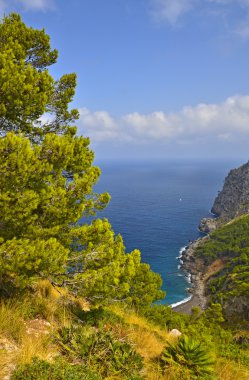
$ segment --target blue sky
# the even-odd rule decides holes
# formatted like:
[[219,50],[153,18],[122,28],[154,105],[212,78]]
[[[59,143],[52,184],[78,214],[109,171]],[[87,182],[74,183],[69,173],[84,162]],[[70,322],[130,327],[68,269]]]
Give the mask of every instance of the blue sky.
[[79,133],[90,136],[97,159],[112,158],[138,159],[169,158],[237,158],[243,161],[248,161],[249,126],[249,0],[18,0],[0,0],[0,11],[2,15],[12,11],[18,11],[26,23],[36,28],[44,28],[51,37],[52,45],[59,50],[59,61],[51,70],[55,78],[65,73],[76,72],[78,76],[78,84],[74,104],[79,108],[81,116],[78,122]]

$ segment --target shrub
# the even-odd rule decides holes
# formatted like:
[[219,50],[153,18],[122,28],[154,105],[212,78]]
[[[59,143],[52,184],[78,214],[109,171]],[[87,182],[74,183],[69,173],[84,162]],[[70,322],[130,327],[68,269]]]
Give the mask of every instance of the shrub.
[[188,322],[189,320],[189,316],[187,315],[182,314],[174,312],[170,306],[160,305],[153,305],[153,306],[147,309],[144,315],[148,320],[160,326],[165,328],[165,326],[168,330],[176,328],[182,331]]
[[34,358],[32,363],[20,366],[17,368],[11,377],[11,380],[74,380],[101,380],[100,376],[90,371],[86,366],[82,365],[74,365],[70,364],[63,360],[58,360],[53,363],[49,363],[45,361]]
[[219,355],[229,360],[232,360],[236,362],[249,368],[249,356],[248,351],[247,351],[242,348],[237,344],[220,344],[219,347]]
[[63,354],[72,358],[76,358],[96,369],[101,375],[106,376],[119,374],[126,375],[130,379],[135,376],[138,376],[143,365],[141,356],[137,354],[130,344],[114,337],[114,336],[111,332],[102,330],[98,331],[93,328],[78,326],[73,326],[70,328],[63,327],[65,328],[60,329],[56,340],[60,347]]
[[94,326],[100,328],[108,324],[113,324],[124,323],[123,318],[119,316],[110,310],[105,309],[101,307],[97,308],[93,308],[88,311],[84,311],[76,308],[71,307],[73,308],[71,310],[74,315],[80,319],[86,324],[90,326]]

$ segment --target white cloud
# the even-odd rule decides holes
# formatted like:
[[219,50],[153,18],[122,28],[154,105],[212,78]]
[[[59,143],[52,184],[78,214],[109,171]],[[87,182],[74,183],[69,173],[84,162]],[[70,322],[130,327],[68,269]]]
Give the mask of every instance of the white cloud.
[[108,140],[119,139],[122,132],[119,130],[115,120],[105,111],[100,111],[92,112],[86,108],[80,108],[79,111],[80,115],[79,130],[79,134],[82,134],[91,136],[92,140],[97,141],[95,142]]
[[151,5],[151,16],[158,21],[174,26],[178,25],[180,20],[182,21],[187,13],[196,12],[199,18],[204,17],[220,17],[221,21],[229,31],[243,38],[248,38],[249,36],[248,26],[249,22],[249,0],[149,0]]
[[180,17],[191,9],[194,1],[192,0],[152,0],[153,9],[152,13],[155,18],[160,21],[165,21],[172,25],[175,25]]
[[0,15],[2,15],[9,12],[14,10],[18,7],[20,7],[25,10],[38,11],[54,10],[55,8],[55,1],[53,0],[0,0]]
[[92,113],[86,108],[82,108],[79,110],[81,119],[84,123],[90,127],[97,127],[100,125],[104,126],[106,129],[111,130],[115,130],[116,128],[116,124],[113,118],[105,111],[97,111],[93,113]]
[[90,136],[93,142],[114,141],[121,141],[132,142],[136,144],[155,142],[175,142],[183,144],[187,144],[194,141],[202,141],[207,138],[234,141],[249,139],[249,96],[237,96],[227,98],[223,103],[215,104],[209,104],[203,103],[196,106],[190,106],[182,108],[179,112],[173,113],[167,113],[160,111],[147,114],[141,114],[137,112],[124,115],[117,118],[113,117],[105,111],[92,112],[85,108],[80,109],[79,133]]
[[16,3],[20,3],[25,9],[30,10],[39,10],[43,11],[49,9],[53,9],[54,7],[54,1],[52,0],[17,0]]

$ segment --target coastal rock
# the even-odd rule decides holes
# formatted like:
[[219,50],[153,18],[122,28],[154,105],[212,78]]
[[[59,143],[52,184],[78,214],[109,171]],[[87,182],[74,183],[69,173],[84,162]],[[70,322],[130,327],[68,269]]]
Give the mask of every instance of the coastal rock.
[[192,311],[192,308],[198,306],[201,310],[205,310],[207,302],[205,291],[205,287],[203,279],[203,275],[205,271],[206,267],[204,261],[195,254],[197,247],[209,238],[209,236],[206,236],[190,243],[182,253],[181,260],[181,268],[187,275],[191,274],[190,281],[191,279],[191,288],[188,289],[188,292],[192,295],[191,299],[184,303],[173,308],[173,311],[184,313],[190,315]]
[[238,168],[231,170],[225,179],[223,189],[219,193],[215,200],[211,211],[215,214],[221,219],[225,222],[230,220],[240,215],[249,213],[249,162],[246,163]]
[[217,219],[207,218],[203,218],[200,223],[199,226],[199,230],[202,232],[206,233],[210,233],[214,231],[217,227]]

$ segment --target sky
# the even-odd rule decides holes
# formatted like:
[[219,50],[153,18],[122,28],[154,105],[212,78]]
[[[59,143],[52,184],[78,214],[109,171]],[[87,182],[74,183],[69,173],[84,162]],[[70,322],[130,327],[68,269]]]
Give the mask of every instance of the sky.
[[51,45],[59,51],[58,63],[50,69],[55,79],[66,73],[76,72],[78,80],[77,92],[72,106],[79,108],[81,118],[77,121],[78,133],[91,138],[91,145],[98,160],[106,159],[147,160],[166,158],[223,159],[232,158],[248,162],[249,127],[249,0],[0,0],[0,12],[2,16],[14,11],[20,13],[25,23],[35,28],[44,28],[51,38]]

